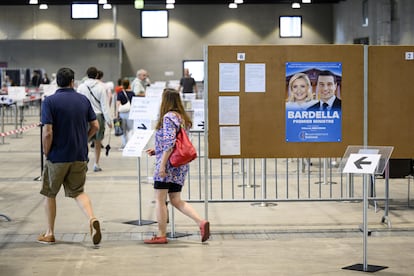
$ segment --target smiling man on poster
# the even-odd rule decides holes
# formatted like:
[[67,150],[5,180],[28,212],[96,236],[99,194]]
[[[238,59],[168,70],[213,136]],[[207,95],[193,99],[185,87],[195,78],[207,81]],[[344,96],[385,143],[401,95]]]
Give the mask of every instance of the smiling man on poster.
[[308,110],[326,110],[341,109],[341,101],[335,94],[337,88],[337,84],[336,77],[332,72],[328,70],[323,70],[318,75],[317,82],[317,86],[319,97],[319,102],[311,106]]

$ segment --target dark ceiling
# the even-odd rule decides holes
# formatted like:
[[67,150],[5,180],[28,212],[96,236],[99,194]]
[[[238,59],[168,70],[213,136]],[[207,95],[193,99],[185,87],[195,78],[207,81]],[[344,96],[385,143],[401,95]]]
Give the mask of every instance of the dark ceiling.
[[[202,4],[218,4],[227,5],[232,2],[235,2],[232,0],[176,0],[174,5],[187,4],[191,5]],[[73,3],[97,3],[97,0],[39,0],[39,4],[58,5],[67,5]],[[293,0],[244,0],[244,4],[288,4],[293,2]],[[29,0],[0,0],[0,5],[27,5],[29,2]],[[133,5],[134,0],[107,0],[108,4],[129,5]],[[144,0],[145,6],[160,5],[164,5],[166,0]],[[344,0],[312,0],[312,3],[321,4],[328,4],[337,3]]]

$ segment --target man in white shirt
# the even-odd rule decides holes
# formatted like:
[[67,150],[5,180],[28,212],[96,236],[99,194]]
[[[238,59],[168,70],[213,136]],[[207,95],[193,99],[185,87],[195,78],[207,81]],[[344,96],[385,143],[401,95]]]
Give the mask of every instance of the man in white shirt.
[[137,71],[136,77],[133,81],[131,85],[132,90],[135,94],[137,96],[145,97],[146,88],[149,84],[148,74],[146,70],[142,69],[141,69]]
[[99,165],[101,151],[102,145],[102,141],[104,137],[105,131],[105,122],[109,128],[112,128],[112,118],[108,102],[107,94],[105,89],[102,85],[99,80],[96,79],[98,72],[97,67],[90,67],[87,71],[88,78],[83,83],[78,86],[78,92],[86,96],[89,100],[97,117],[99,124],[99,131],[92,137],[92,141],[94,141],[95,157],[95,161],[93,169],[96,172],[103,171]]

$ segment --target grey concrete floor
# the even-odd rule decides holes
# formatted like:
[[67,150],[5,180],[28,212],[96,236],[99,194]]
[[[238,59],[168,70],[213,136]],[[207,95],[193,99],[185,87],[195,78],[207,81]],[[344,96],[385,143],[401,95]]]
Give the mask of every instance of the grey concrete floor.
[[[118,137],[112,137],[112,149],[108,157],[103,154],[101,164],[103,171],[99,173],[88,172],[86,192],[90,195],[96,215],[101,220],[103,235],[102,243],[97,247],[93,246],[88,233],[88,222],[73,200],[64,197],[62,191],[58,196],[58,211],[56,225],[57,244],[49,246],[35,243],[38,234],[45,230],[45,220],[42,197],[39,193],[41,182],[35,180],[40,174],[40,132],[38,128],[29,130],[19,137],[7,136],[0,145],[0,213],[9,217],[11,221],[0,217],[0,275],[254,275],[356,275],[366,273],[341,269],[347,266],[364,262],[363,236],[359,229],[362,222],[362,202],[279,202],[275,205],[259,206],[248,203],[208,203],[208,217],[211,223],[212,237],[205,243],[201,243],[197,226],[189,219],[176,211],[169,229],[172,237],[167,245],[145,245],[143,239],[151,236],[157,229],[157,224],[138,226],[124,222],[139,219],[138,207],[138,192],[136,160],[132,158],[124,158],[117,149],[121,143]],[[367,239],[367,264],[389,267],[375,273],[379,275],[414,275],[414,210],[407,206],[407,179],[391,181],[391,202],[389,215],[390,225],[381,223],[384,214],[381,203],[376,211],[371,204],[368,210],[368,223],[371,234]],[[152,186],[148,181],[142,184],[142,222],[155,220]],[[200,214],[205,215],[205,206],[202,202],[192,204]],[[185,237],[176,237],[183,233]]]

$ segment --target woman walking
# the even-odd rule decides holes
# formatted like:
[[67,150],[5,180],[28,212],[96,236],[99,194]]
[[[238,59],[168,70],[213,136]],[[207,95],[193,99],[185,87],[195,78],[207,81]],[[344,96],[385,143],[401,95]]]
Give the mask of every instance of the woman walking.
[[200,228],[202,242],[206,241],[210,235],[209,222],[202,219],[190,204],[181,199],[181,192],[189,166],[188,164],[178,167],[171,166],[169,159],[173,149],[177,134],[181,126],[187,130],[191,127],[192,123],[190,118],[185,111],[178,90],[168,88],[163,91],[158,122],[156,126],[155,143],[155,149],[148,149],[147,154],[156,156],[156,162],[154,174],[154,183],[156,207],[156,216],[158,224],[158,234],[150,239],[144,241],[144,243],[151,244],[161,244],[168,243],[166,236],[168,214],[166,204],[167,194],[172,205],[184,214],[194,220]]

